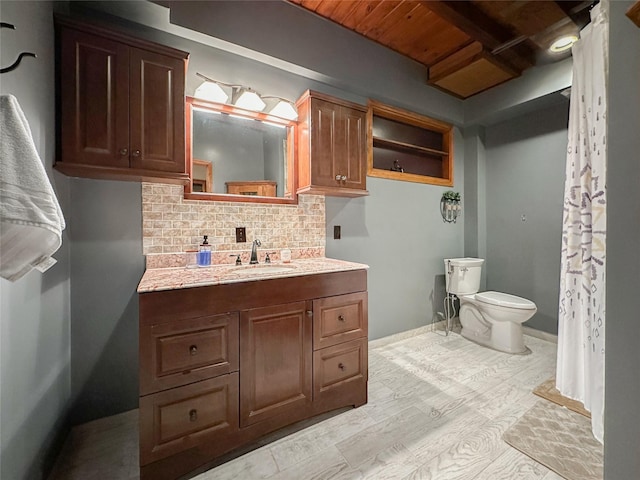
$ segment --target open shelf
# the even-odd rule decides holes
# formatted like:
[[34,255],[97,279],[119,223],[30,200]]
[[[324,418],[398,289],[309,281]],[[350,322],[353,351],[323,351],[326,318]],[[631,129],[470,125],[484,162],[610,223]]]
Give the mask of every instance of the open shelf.
[[453,186],[452,125],[411,112],[393,107],[371,100],[369,104],[368,117],[368,176],[445,186]]
[[373,146],[376,147],[385,148],[393,150],[403,150],[428,154],[438,156],[446,156],[449,154],[448,152],[431,148],[419,146],[393,140],[386,139],[373,136]]

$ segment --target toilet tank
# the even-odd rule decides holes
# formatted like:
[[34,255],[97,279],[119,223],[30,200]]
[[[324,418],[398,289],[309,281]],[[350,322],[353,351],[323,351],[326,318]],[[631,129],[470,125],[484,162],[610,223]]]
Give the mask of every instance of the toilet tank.
[[476,293],[479,291],[481,275],[481,270],[484,260],[477,258],[453,258],[444,260],[445,266],[446,289],[448,293],[452,293],[458,295],[463,295]]

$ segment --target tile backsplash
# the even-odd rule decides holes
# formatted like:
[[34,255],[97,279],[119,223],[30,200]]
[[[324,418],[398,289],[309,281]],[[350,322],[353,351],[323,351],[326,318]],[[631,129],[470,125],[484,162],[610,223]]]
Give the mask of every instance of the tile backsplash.
[[[261,252],[279,251],[284,248],[292,249],[292,258],[324,256],[325,240],[325,196],[304,195],[298,196],[298,205],[285,205],[189,200],[183,199],[183,186],[152,183],[142,183],[143,254],[147,255],[147,267],[151,267],[149,260],[150,254],[176,254],[175,266],[181,262],[184,251],[197,248],[204,235],[208,235],[216,263],[228,263],[232,260],[228,256],[232,253],[240,253],[248,260],[252,241],[257,238],[262,242]],[[246,227],[247,243],[235,243],[235,227]],[[278,255],[271,258],[277,259]]]

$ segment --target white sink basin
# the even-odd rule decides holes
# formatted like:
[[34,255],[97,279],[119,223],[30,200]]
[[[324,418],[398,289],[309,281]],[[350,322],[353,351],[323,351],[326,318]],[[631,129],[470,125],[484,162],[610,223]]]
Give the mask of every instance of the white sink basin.
[[286,273],[295,270],[295,267],[291,266],[275,265],[261,264],[263,265],[252,265],[236,267],[231,271],[244,274],[254,274],[258,275],[267,274],[271,274]]

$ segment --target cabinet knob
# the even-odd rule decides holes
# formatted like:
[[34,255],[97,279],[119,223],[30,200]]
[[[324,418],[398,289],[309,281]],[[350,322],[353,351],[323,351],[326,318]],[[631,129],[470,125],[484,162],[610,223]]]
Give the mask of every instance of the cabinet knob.
[[313,312],[312,310],[308,310],[307,309],[306,314],[308,317],[312,317],[313,316]]
[[347,177],[346,175],[342,175],[340,179],[343,181],[344,181],[348,178]]
[[342,322],[346,321],[345,320],[344,316],[341,313],[338,317],[338,320]]
[[140,156],[140,150],[134,150],[132,153],[133,156],[136,157]]
[[343,363],[339,363],[338,368],[342,370],[343,372],[345,369],[345,367]]
[[122,156],[126,156],[128,154],[128,150],[127,148],[123,148],[119,150],[119,154]]
[[193,409],[189,411],[189,418],[191,422],[193,422],[197,421],[198,415],[198,414],[196,409]]
[[340,181],[342,177],[341,175],[336,175],[335,179],[338,181]]
[[189,351],[192,356],[196,355],[198,350],[196,345],[192,345],[189,347]]

